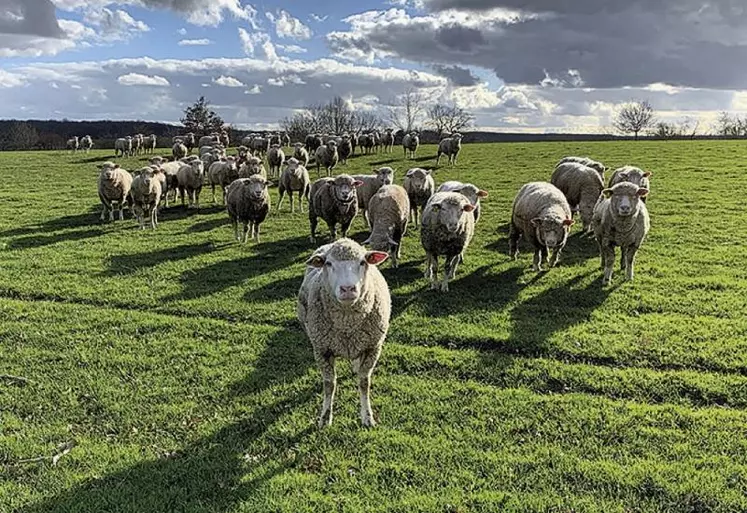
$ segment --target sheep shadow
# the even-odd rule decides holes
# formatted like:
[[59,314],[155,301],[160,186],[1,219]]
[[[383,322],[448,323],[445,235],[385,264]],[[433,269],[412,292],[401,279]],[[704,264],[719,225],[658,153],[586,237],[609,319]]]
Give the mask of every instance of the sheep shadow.
[[99,227],[97,228],[90,228],[85,230],[69,231],[62,233],[57,233],[50,235],[32,235],[13,239],[8,245],[8,249],[22,250],[43,247],[59,243],[80,241],[100,236],[105,233],[103,229]]
[[425,156],[415,157],[410,159],[406,159],[407,161],[422,162],[430,160],[434,160],[436,157],[436,155],[431,155],[429,156]]
[[222,218],[223,217],[202,221],[201,221],[190,226],[184,231],[187,233],[197,233],[208,232],[225,225],[228,225],[230,221],[228,217]]
[[105,155],[103,156],[94,156],[77,160],[70,163],[75,164],[82,164],[101,163],[119,158],[114,155]]
[[400,159],[392,158],[388,158],[390,159],[381,160],[368,163],[372,166],[381,166],[387,164],[393,163],[398,161]]
[[264,303],[296,299],[295,298],[303,280],[303,275],[298,275],[274,281],[257,288],[247,290],[244,296],[244,300],[250,303]]
[[[64,513],[89,509],[111,513],[141,513],[147,511],[179,511],[185,513],[214,513],[220,511],[231,511],[238,505],[252,499],[275,477],[295,468],[313,471],[320,456],[315,451],[289,458],[286,452],[316,432],[311,417],[305,426],[294,427],[285,419],[298,410],[310,410],[317,394],[316,387],[304,385],[303,381],[311,362],[310,351],[299,343],[300,333],[280,331],[268,339],[264,351],[258,358],[251,373],[244,379],[229,386],[228,391],[220,400],[229,408],[240,404],[268,389],[301,381],[298,387],[276,393],[270,398],[251,408],[249,415],[158,459],[145,461],[101,477],[93,478],[50,498],[20,509],[18,513]],[[253,470],[255,474],[250,480],[246,478]],[[249,403],[257,403],[258,399],[252,398]]]
[[582,236],[582,232],[576,232],[568,237],[561,259],[561,266],[564,260],[568,264],[583,264],[587,261],[600,256],[598,244],[593,237]]
[[12,237],[31,234],[43,234],[66,229],[96,226],[102,223],[99,218],[101,210],[101,206],[93,206],[88,212],[56,218],[40,223],[36,223],[7,230],[0,233],[0,237]]
[[157,251],[149,251],[141,253],[120,255],[115,255],[110,258],[108,264],[108,270],[104,273],[109,276],[117,276],[129,274],[134,274],[141,270],[157,266],[165,262],[170,262],[187,259],[226,248],[228,243],[217,245],[211,242],[206,242],[199,244],[190,244],[172,247]]

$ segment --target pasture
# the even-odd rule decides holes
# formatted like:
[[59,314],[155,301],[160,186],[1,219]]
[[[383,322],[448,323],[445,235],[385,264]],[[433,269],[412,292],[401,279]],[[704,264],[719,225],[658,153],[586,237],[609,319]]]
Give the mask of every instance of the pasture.
[[[315,428],[322,386],[307,340],[295,318],[295,297],[311,247],[307,214],[274,211],[278,189],[271,188],[273,208],[259,245],[235,243],[226,212],[211,205],[209,188],[203,190],[201,212],[175,207],[162,211],[159,229],[140,232],[134,219],[101,224],[96,189],[97,167],[112,151],[0,153],[0,375],[0,462],[0,511],[30,513],[95,512],[206,512],[335,511],[470,512],[477,511],[722,512],[747,510],[747,212],[745,207],[747,144],[740,141],[631,142],[464,145],[457,168],[442,165],[435,173],[437,185],[449,178],[470,181],[489,191],[473,242],[448,294],[427,290],[418,230],[409,229],[399,270],[382,265],[394,299],[392,326],[372,382],[372,403],[379,425],[369,430],[359,428],[357,384],[344,362],[338,362],[339,385],[334,424],[327,430]],[[617,267],[612,286],[603,288],[596,242],[580,238],[578,222],[557,268],[540,275],[531,271],[531,249],[523,244],[518,262],[507,257],[511,200],[522,183],[548,179],[557,160],[571,154],[587,155],[613,167],[631,163],[652,171],[651,232],[638,255],[635,283],[624,283]],[[434,167],[435,146],[424,146],[415,162],[404,162],[401,152],[352,158],[344,172],[361,173],[383,164],[395,167],[398,184],[409,167]],[[361,242],[367,235],[360,217],[353,222],[352,237]],[[69,441],[76,444],[53,465],[50,459]],[[139,168],[144,157],[121,160],[126,169]]]

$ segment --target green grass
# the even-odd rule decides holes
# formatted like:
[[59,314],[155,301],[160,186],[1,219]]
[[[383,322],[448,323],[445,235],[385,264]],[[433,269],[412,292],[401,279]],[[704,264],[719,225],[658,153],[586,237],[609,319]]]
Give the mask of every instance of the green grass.
[[[295,319],[295,297],[310,251],[306,215],[274,212],[264,225],[261,244],[236,245],[225,212],[215,206],[196,213],[178,207],[164,211],[158,231],[137,231],[135,219],[101,224],[96,189],[97,164],[111,154],[100,150],[85,157],[59,153],[0,153],[0,373],[27,377],[27,383],[0,378],[0,512],[238,512],[305,511],[470,512],[474,511],[727,512],[747,510],[747,213],[745,206],[747,146],[742,142],[673,141],[465,145],[458,168],[440,167],[436,182],[459,177],[490,191],[473,243],[448,295],[430,291],[422,275],[423,253],[416,230],[406,235],[401,269],[383,268],[393,295],[393,321],[373,383],[373,405],[379,424],[373,431],[359,428],[356,380],[342,363],[334,426],[320,432],[315,426],[322,386],[307,342]],[[556,161],[567,154],[589,155],[615,167],[630,163],[653,171],[650,236],[638,255],[635,283],[624,283],[618,271],[610,288],[602,288],[596,244],[573,233],[559,267],[541,275],[532,272],[530,247],[514,262],[507,257],[507,227],[513,195],[524,182],[548,178]],[[382,161],[397,168],[397,183],[410,165],[396,153],[352,159],[346,172],[366,172]],[[55,465],[18,460],[53,455],[60,444],[71,441],[78,444]],[[434,147],[424,147],[417,165],[433,166]],[[359,217],[351,235],[360,241],[367,237]],[[132,169],[142,163],[132,158],[123,164]],[[210,206],[210,193],[203,191],[203,206]]]

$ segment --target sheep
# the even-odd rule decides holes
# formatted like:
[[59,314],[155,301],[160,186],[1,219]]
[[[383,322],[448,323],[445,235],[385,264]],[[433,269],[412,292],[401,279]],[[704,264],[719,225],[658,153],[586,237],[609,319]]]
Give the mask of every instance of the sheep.
[[195,146],[196,145],[195,134],[191,132],[189,132],[183,136],[183,143],[187,148],[189,154],[192,154],[191,153]]
[[239,168],[239,178],[248,178],[253,175],[258,174],[262,176],[266,179],[267,178],[267,174],[260,158],[252,156],[247,159]]
[[[650,192],[650,179],[652,173],[633,166],[625,166],[614,171],[609,181],[608,188],[611,188],[618,183],[625,182],[630,182],[646,189]],[[649,194],[641,197],[641,201],[646,202]]]
[[314,134],[308,134],[305,138],[304,144],[307,151],[311,154],[315,154],[316,151],[323,143],[321,136]]
[[151,163],[150,167],[154,170],[154,177],[160,182],[161,188],[161,192],[160,199],[164,201],[164,208],[168,208],[168,202],[169,180],[161,166],[161,164],[157,164]]
[[362,182],[362,185],[356,189],[356,193],[358,201],[358,207],[363,213],[363,217],[367,227],[371,226],[368,214],[368,205],[370,200],[382,186],[394,183],[394,170],[389,167],[382,167],[374,171],[377,174],[369,175],[353,175],[353,178]]
[[254,155],[264,155],[268,151],[269,147],[269,140],[265,138],[260,137],[256,137],[252,139],[250,147]]
[[341,141],[338,145],[338,149],[339,159],[342,164],[347,165],[347,161],[352,152],[352,148],[350,136],[346,134],[342,136]]
[[227,148],[230,146],[230,137],[227,131],[223,130],[222,130],[219,135],[218,139],[219,139],[220,144]]
[[80,141],[80,145],[81,149],[87,153],[91,150],[93,146],[93,142],[91,136],[89,135],[85,135]]
[[110,162],[106,162],[101,166],[98,182],[98,193],[103,207],[100,218],[101,221],[105,221],[107,212],[110,221],[114,221],[114,211],[113,202],[118,203],[119,209],[119,219],[123,221],[124,217],[123,211],[125,203],[128,199],[133,180],[132,175],[117,164]]
[[465,184],[457,181],[447,181],[440,185],[436,192],[458,192],[462,194],[470,200],[470,202],[475,208],[473,212],[475,219],[475,223],[479,222],[480,212],[481,212],[480,199],[488,197],[488,192],[480,189],[476,186],[470,183]]
[[287,190],[290,200],[291,213],[295,212],[293,192],[298,191],[300,210],[303,214],[303,198],[306,197],[307,204],[309,201],[310,187],[310,179],[307,169],[296,159],[292,157],[286,162],[286,167],[282,174],[278,185],[279,199],[277,210],[280,211],[284,196]]
[[173,159],[178,160],[187,156],[188,150],[186,146],[182,143],[177,142],[173,145],[172,150]]
[[569,156],[560,160],[556,166],[557,167],[565,163],[572,162],[579,163],[596,170],[600,175],[603,181],[605,179],[604,175],[607,168],[601,163],[593,160],[587,157],[581,157]]
[[132,138],[119,138],[115,140],[115,159],[118,155],[119,157],[130,156],[132,149]]
[[358,210],[358,203],[356,197],[355,189],[363,183],[346,174],[342,174],[333,178],[327,177],[319,179],[312,184],[310,191],[309,215],[311,234],[310,239],[311,243],[316,243],[316,230],[319,216],[327,223],[330,230],[332,239],[336,239],[336,225],[340,224],[343,237],[347,236],[348,229]]
[[282,140],[282,146],[285,147],[290,147],[291,145],[291,141],[290,136],[286,133],[284,133],[281,138]]
[[594,208],[604,187],[603,180],[596,170],[579,163],[569,162],[559,165],[552,174],[550,182],[563,192],[573,212],[578,211],[582,221],[584,233],[590,233]]
[[155,134],[151,134],[147,139],[146,142],[146,151],[152,154],[156,152],[155,151],[157,147],[157,137]]
[[604,270],[602,285],[608,285],[612,278],[615,256],[615,246],[619,246],[621,250],[621,268],[626,274],[626,280],[632,281],[634,277],[634,263],[636,254],[643,242],[650,228],[650,220],[646,205],[640,199],[648,195],[648,190],[630,182],[620,182],[612,187],[603,190],[603,195],[594,210],[593,223],[593,228],[600,251],[602,266]]
[[[229,185],[226,195],[226,205],[228,214],[232,221],[235,236],[237,241],[247,243],[249,229],[251,226],[251,235],[256,244],[260,242],[260,225],[266,218],[270,210],[270,198],[268,190],[268,183],[262,175],[253,175],[248,178],[241,178],[234,181]],[[240,221],[243,226],[243,236],[239,232],[238,225]]]
[[394,142],[394,135],[392,129],[387,129],[381,139],[381,144],[382,142],[384,153],[391,153],[393,148]]
[[438,289],[437,279],[438,255],[445,255],[445,262],[444,277],[440,287],[442,292],[448,292],[449,288],[448,281],[454,278],[458,265],[463,259],[463,253],[468,247],[474,233],[474,216],[470,214],[476,209],[464,195],[454,192],[437,192],[430,198],[423,211],[421,222],[421,243],[426,253],[426,264],[425,277],[430,280],[432,289]]
[[141,153],[142,148],[143,144],[143,135],[141,134],[136,134],[132,139],[132,150],[135,155],[140,155]]
[[277,134],[272,134],[269,138],[269,143],[270,147],[274,145],[278,145],[280,147],[282,143],[281,135]]
[[160,201],[162,190],[161,182],[156,172],[152,167],[148,166],[141,169],[135,177],[133,181],[130,194],[132,201],[132,207],[140,225],[141,230],[145,230],[145,221],[146,217],[150,219],[151,228],[154,229],[158,226],[157,213],[157,208]]
[[329,140],[325,146],[320,146],[316,151],[315,158],[317,170],[317,175],[321,177],[320,170],[320,166],[324,166],[327,172],[327,176],[331,176],[332,169],[335,167],[338,161],[339,157],[337,150],[337,143],[333,140]]
[[181,199],[182,207],[185,203],[185,192],[188,197],[188,208],[200,208],[199,199],[204,180],[204,167],[202,161],[197,158],[188,162],[183,162],[177,173],[178,186]]
[[248,136],[243,137],[241,141],[241,146],[244,146],[248,148],[251,148],[252,141],[254,137],[250,135],[246,135]]
[[162,162],[158,163],[151,159],[151,164],[155,164],[159,166],[166,178],[167,187],[162,191],[162,195],[167,196],[169,191],[174,191],[173,200],[175,202],[178,195],[178,171],[184,164],[184,162],[180,160],[169,162]]
[[408,194],[410,205],[413,226],[418,227],[418,213],[422,212],[429,199],[435,192],[435,183],[430,170],[418,168],[414,168],[407,171],[403,185]]
[[450,137],[445,138],[440,141],[437,152],[437,165],[440,164],[440,159],[442,155],[446,155],[450,165],[456,165],[458,155],[461,149],[461,142],[463,137],[460,133],[455,133]]
[[220,142],[218,137],[217,137],[213,135],[206,135],[208,136],[204,136],[200,137],[198,144],[198,148],[202,148],[204,146],[211,146]]
[[294,149],[293,158],[297,159],[304,167],[308,167],[309,159],[309,154],[308,152],[302,143],[294,143]]
[[411,158],[409,159],[415,158],[416,154],[419,144],[419,137],[418,133],[414,131],[404,135],[402,143],[403,145],[404,154],[406,159]]
[[235,157],[229,156],[212,163],[208,169],[208,177],[211,185],[213,204],[217,203],[215,196],[215,186],[220,185],[223,191],[222,195],[224,205],[226,202],[226,195],[228,186],[235,180],[239,178],[238,168]]
[[388,254],[377,251],[367,251],[351,239],[341,239],[317,249],[307,261],[304,279],[298,294],[297,316],[312,345],[314,357],[322,375],[324,398],[318,422],[320,428],[331,425],[333,404],[336,386],[335,358],[345,358],[350,360],[354,371],[358,374],[358,386],[360,397],[360,416],[362,427],[372,427],[376,425],[370,402],[370,388],[372,372],[378,360],[388,331],[391,313],[391,299],[387,283],[377,266],[386,260]]
[[366,154],[370,154],[374,148],[375,145],[373,136],[369,134],[363,134],[359,136],[359,145],[362,152]]
[[80,146],[80,142],[78,136],[74,136],[66,141],[66,149],[70,150],[74,153],[78,151]]
[[376,129],[370,133],[370,144],[372,145],[372,149],[374,153],[379,153],[381,148],[381,142],[382,138],[380,133]]
[[549,262],[550,267],[556,266],[562,250],[565,246],[570,229],[573,224],[571,208],[562,192],[552,184],[545,182],[531,182],[521,187],[514,200],[509,235],[509,256],[515,261],[518,256],[518,242],[522,235],[533,245],[534,249],[533,271],[542,272],[542,264],[548,265],[549,248],[553,250],[552,258]]
[[370,245],[373,250],[389,252],[392,263],[392,267],[397,268],[401,254],[402,238],[407,231],[410,209],[410,204],[407,192],[399,185],[392,184],[381,187],[370,200],[369,207],[369,217],[371,224],[371,234],[362,245]]
[[355,154],[356,147],[360,146],[359,145],[359,141],[358,134],[354,133],[353,132],[350,136],[351,146],[351,155]]
[[268,151],[267,156],[267,161],[268,163],[270,176],[274,178],[280,176],[281,171],[281,167],[285,160],[285,155],[279,144],[273,144]]

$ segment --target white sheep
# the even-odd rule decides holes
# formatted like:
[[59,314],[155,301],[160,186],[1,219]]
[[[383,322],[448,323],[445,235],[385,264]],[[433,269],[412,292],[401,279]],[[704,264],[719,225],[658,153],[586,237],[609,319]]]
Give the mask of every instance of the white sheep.
[[407,231],[410,209],[410,204],[407,193],[403,187],[395,184],[382,186],[370,200],[368,209],[371,226],[371,234],[362,245],[370,245],[371,249],[378,251],[385,251],[389,253],[392,263],[392,267],[397,268],[401,254],[402,240]]
[[368,204],[371,198],[383,185],[389,185],[393,183],[395,170],[390,167],[382,167],[374,171],[376,173],[372,175],[353,175],[353,178],[362,182],[362,185],[356,189],[356,193],[358,200],[358,207],[363,213],[363,217],[367,227],[371,226],[368,215]]
[[567,162],[558,166],[552,174],[550,182],[563,192],[573,212],[578,211],[583,224],[583,230],[586,234],[591,232],[591,224],[594,208],[604,187],[603,181],[597,170],[579,163]]
[[[258,244],[260,240],[260,225],[266,218],[270,209],[270,199],[268,189],[268,183],[263,176],[257,174],[247,178],[237,179],[229,185],[226,195],[226,206],[228,214],[232,221],[235,237],[240,242],[247,243],[250,228],[253,240]],[[241,234],[239,231],[239,222],[244,226]]]
[[119,138],[115,140],[115,159],[118,155],[119,157],[130,156],[132,152],[132,140],[129,136],[125,138]]
[[303,167],[308,167],[309,159],[309,154],[308,152],[302,143],[294,143],[294,149],[293,158],[297,159]]
[[93,148],[93,141],[90,135],[87,135],[80,139],[80,145],[81,149],[87,153]]
[[310,192],[309,217],[311,234],[310,239],[312,243],[316,243],[316,230],[319,216],[323,219],[329,227],[332,239],[336,238],[336,225],[340,224],[343,237],[347,236],[348,229],[358,210],[358,204],[355,189],[363,184],[349,175],[342,174],[335,177],[326,177],[319,179],[312,184]]
[[469,199],[471,203],[475,208],[473,212],[476,224],[479,220],[481,211],[480,200],[488,197],[489,193],[470,183],[464,183],[456,181],[448,181],[441,184],[436,192],[457,192],[462,194]]
[[331,176],[332,170],[337,164],[339,157],[337,150],[337,144],[334,140],[330,140],[324,146],[320,146],[316,151],[315,156],[317,171],[317,175],[321,177],[320,166],[324,166],[327,172],[327,176]]
[[233,181],[239,178],[237,163],[235,157],[229,156],[220,159],[212,163],[208,169],[208,177],[211,187],[213,203],[216,203],[215,192],[215,186],[220,185],[222,189],[222,193],[223,203],[226,203],[227,188]]
[[311,185],[308,170],[296,159],[292,157],[286,162],[286,167],[283,171],[278,184],[278,188],[279,198],[277,210],[280,211],[283,199],[286,191],[290,198],[291,213],[295,212],[293,193],[297,191],[301,212],[303,212],[303,198],[305,197],[308,204]]
[[379,358],[389,327],[391,312],[391,299],[388,286],[377,265],[386,260],[387,252],[369,251],[350,239],[341,239],[335,242],[318,248],[308,260],[304,279],[299,291],[297,307],[298,318],[312,345],[314,357],[321,372],[323,381],[324,397],[318,423],[320,427],[331,426],[333,415],[333,404],[336,387],[335,358],[344,358],[350,360],[354,371],[358,376],[358,386],[360,397],[360,417],[363,427],[374,427],[375,421],[370,402],[370,388],[372,372]]
[[78,151],[80,146],[80,142],[78,136],[74,136],[66,141],[66,149],[70,150],[74,153]]
[[440,159],[442,155],[446,155],[448,158],[449,164],[453,165],[457,165],[457,159],[461,149],[461,142],[463,137],[460,133],[455,133],[450,137],[445,138],[440,141],[437,152],[437,165],[440,164]]
[[182,206],[185,204],[185,192],[188,197],[188,208],[200,208],[199,198],[204,182],[204,167],[202,161],[197,158],[187,162],[183,162],[177,172],[178,185]]
[[281,171],[281,167],[285,160],[285,155],[279,144],[273,144],[269,149],[267,153],[267,159],[269,170],[270,177],[275,178],[280,176]]
[[412,220],[414,228],[418,226],[419,212],[422,212],[429,199],[435,192],[435,183],[430,170],[418,168],[409,169],[404,180],[403,186],[407,193],[409,198]]
[[602,163],[591,159],[587,157],[568,156],[560,160],[556,166],[557,167],[565,163],[572,162],[579,163],[596,170],[600,175],[604,182],[606,167]]
[[[611,188],[618,183],[625,182],[633,183],[648,190],[650,195],[650,180],[652,173],[633,166],[625,166],[615,170],[609,180],[608,188]],[[640,198],[644,203],[647,202],[648,194]]]
[[188,152],[187,147],[182,143],[178,142],[173,145],[172,150],[172,155],[175,160],[178,160],[186,157]]
[[419,136],[417,132],[414,131],[404,135],[402,142],[404,153],[406,159],[411,158],[409,159],[415,158],[417,150],[419,146]]
[[239,178],[247,178],[253,175],[258,174],[267,179],[267,174],[260,158],[252,156],[240,165],[239,170]]
[[162,191],[161,182],[155,171],[152,167],[148,166],[141,169],[135,177],[133,181],[130,194],[132,199],[133,207],[133,211],[137,218],[140,225],[140,230],[145,230],[145,219],[149,218],[152,230],[158,226],[157,213]]
[[132,175],[117,164],[110,162],[106,162],[101,166],[98,182],[98,193],[103,207],[100,218],[102,221],[106,220],[107,213],[110,221],[114,221],[114,208],[113,203],[117,203],[119,207],[119,219],[124,220],[123,210],[130,192],[133,180]]

